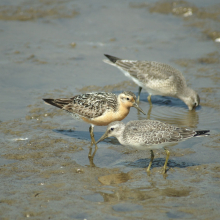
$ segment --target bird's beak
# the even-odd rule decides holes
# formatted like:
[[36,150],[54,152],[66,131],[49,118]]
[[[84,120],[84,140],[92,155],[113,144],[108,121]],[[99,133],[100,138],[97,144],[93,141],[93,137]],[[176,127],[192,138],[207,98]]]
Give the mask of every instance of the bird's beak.
[[144,111],[139,107],[137,103],[133,103],[132,107],[133,106],[134,107],[145,115],[146,115]]
[[108,137],[108,131],[106,131],[102,136],[96,143],[97,144],[103,140]]

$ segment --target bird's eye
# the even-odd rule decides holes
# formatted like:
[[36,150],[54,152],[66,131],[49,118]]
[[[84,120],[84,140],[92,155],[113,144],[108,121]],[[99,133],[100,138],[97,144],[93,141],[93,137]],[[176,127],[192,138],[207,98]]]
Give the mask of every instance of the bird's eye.
[[109,129],[112,131],[115,129],[113,128]]
[[130,100],[128,97],[127,100]]

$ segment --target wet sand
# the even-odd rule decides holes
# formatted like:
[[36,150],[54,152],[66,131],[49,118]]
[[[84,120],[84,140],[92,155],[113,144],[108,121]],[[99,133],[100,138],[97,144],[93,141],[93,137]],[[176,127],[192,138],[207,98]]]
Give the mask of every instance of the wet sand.
[[[0,219],[106,219],[219,219],[220,194],[219,190],[220,184],[220,82],[219,35],[220,4],[216,1],[178,1],[174,3],[153,0],[146,3],[142,1],[92,1],[25,1],[3,1],[0,5],[1,62],[0,89],[0,138]],[[194,111],[188,111],[187,106],[181,101],[170,97],[152,96],[153,107],[151,109],[147,101],[147,92],[143,90],[141,94],[140,107],[147,113],[146,117],[133,108],[123,122],[149,118],[166,122],[174,125],[196,129],[211,129],[210,136],[191,139],[169,147],[171,155],[168,164],[168,172],[162,176],[162,169],[165,159],[165,150],[155,150],[155,159],[153,163],[150,176],[145,172],[150,160],[150,151],[137,151],[132,148],[121,146],[115,138],[109,138],[98,144],[98,149],[94,157],[88,157],[89,153],[93,154],[95,147],[90,145],[89,125],[72,119],[67,113],[43,103],[42,98],[51,98],[70,97],[77,94],[95,91],[113,92],[117,94],[127,89],[137,93],[139,88],[118,70],[102,62],[106,53],[122,58],[157,61],[169,64],[182,71],[189,85],[199,93],[202,104]],[[105,131],[106,127],[94,127],[95,140],[98,140]]]

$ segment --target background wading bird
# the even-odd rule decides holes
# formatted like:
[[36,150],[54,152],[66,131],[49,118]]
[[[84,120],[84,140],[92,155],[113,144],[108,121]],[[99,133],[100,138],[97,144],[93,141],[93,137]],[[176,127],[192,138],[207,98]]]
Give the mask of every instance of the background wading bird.
[[135,82],[139,87],[138,97],[137,102],[139,102],[142,87],[146,89],[149,94],[148,100],[151,105],[151,95],[171,96],[172,97],[181,99],[188,107],[190,111],[191,110],[196,107],[200,104],[200,99],[197,93],[192,89],[187,86],[186,81],[184,77],[181,72],[174,68],[166,64],[161,63],[152,61],[146,61],[128,60],[122,59],[105,54],[105,56],[110,60],[103,60],[104,62],[114,66],[120,69],[124,74]]

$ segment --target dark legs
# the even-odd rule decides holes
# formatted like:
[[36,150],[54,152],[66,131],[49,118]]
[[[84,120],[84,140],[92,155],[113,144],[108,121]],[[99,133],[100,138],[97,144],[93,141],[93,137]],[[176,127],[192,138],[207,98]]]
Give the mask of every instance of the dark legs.
[[140,100],[140,95],[142,88],[143,87],[139,87],[138,95],[137,102],[138,104]]
[[[136,101],[137,101],[138,104],[140,100],[140,96],[142,88],[142,87],[139,87],[138,93],[138,97]],[[151,95],[150,94],[147,98],[150,105],[152,105],[151,99]]]

